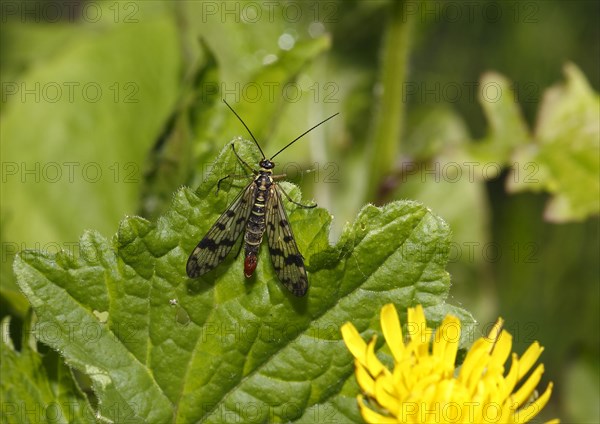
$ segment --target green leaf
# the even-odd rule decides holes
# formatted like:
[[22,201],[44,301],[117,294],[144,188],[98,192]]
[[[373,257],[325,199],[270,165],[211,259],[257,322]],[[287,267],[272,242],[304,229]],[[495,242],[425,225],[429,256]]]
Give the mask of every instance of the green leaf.
[[0,309],[5,313],[22,319],[26,314],[28,309],[30,308],[29,304],[17,286],[15,277],[12,268],[15,255],[23,248],[18,243],[5,241],[4,236],[5,234],[3,230],[4,223],[0,222],[0,241],[2,248],[2,259],[0,262]]
[[[110,242],[95,232],[84,233],[78,258],[62,252],[52,255],[29,251],[21,253],[14,263],[19,285],[37,312],[41,325],[52,325],[60,336],[42,341],[62,353],[69,365],[89,375],[99,402],[99,415],[115,420],[115,404],[133,418],[148,422],[294,421],[304,416],[307,408],[329,408],[333,403],[345,417],[358,417],[356,403],[349,401],[357,392],[353,382],[353,362],[342,341],[339,329],[344,322],[351,321],[366,337],[378,331],[379,311],[384,303],[394,302],[406,322],[406,306],[423,303],[431,323],[436,327],[446,312],[458,314],[469,324],[473,319],[464,311],[445,304],[450,282],[446,267],[450,233],[446,224],[417,202],[393,202],[381,208],[366,205],[353,223],[347,225],[338,244],[328,246],[329,213],[322,209],[298,209],[284,199],[297,242],[306,259],[310,285],[306,298],[296,298],[277,281],[264,245],[254,278],[244,280],[242,260],[231,255],[211,273],[192,281],[185,274],[185,262],[193,247],[241,189],[237,181],[215,190],[217,181],[240,166],[228,145],[219,156],[211,174],[195,193],[185,187],[176,192],[171,209],[154,224],[136,216],[123,220],[115,238]],[[237,141],[236,150],[250,164],[260,158],[253,143]],[[293,199],[301,201],[299,190],[289,183],[282,183]],[[465,331],[463,348],[470,333]]]
[[600,182],[598,178],[600,171],[600,98],[593,90],[579,69],[574,64],[567,64],[564,70],[566,77],[566,84],[552,87],[545,92],[535,131],[535,145],[525,146],[517,151],[513,159],[516,166],[507,180],[509,190],[513,192],[546,190],[554,195],[546,207],[545,218],[555,222],[580,221],[599,213]]
[[[212,117],[211,121],[217,121],[218,125],[204,120],[205,124],[202,129],[202,140],[208,140],[214,146],[222,146],[224,141],[240,135],[240,124],[238,120],[220,100],[224,98],[229,102],[248,125],[264,150],[269,150],[268,141],[280,119],[283,111],[291,101],[285,94],[284,88],[291,84],[292,88],[305,89],[296,79],[304,68],[330,47],[331,41],[329,37],[323,36],[315,39],[298,41],[292,50],[280,52],[277,62],[262,67],[246,81],[238,81],[229,83],[217,81],[208,82],[201,88],[207,92],[203,94],[203,100],[213,100],[218,107],[220,116]],[[296,119],[290,119],[289,125],[295,124]],[[307,128],[302,126],[300,133]]]
[[[2,162],[4,179],[1,194],[2,217],[7,223],[3,228],[5,240],[29,246],[39,245],[56,251],[56,244],[76,242],[83,229],[94,228],[108,234],[123,214],[137,211],[142,168],[140,161],[159,134],[174,102],[178,84],[179,56],[176,24],[163,7],[155,7],[156,2],[130,3],[137,23],[111,22],[115,8],[113,4],[100,2],[96,7],[104,20],[92,25],[78,25],[78,31],[71,30],[68,42],[48,56],[41,56],[13,81],[3,81],[3,87],[11,87],[11,94],[5,91],[0,128]],[[23,31],[34,24],[22,24]]]
[[[70,370],[64,364],[58,353],[51,351],[43,355],[38,352],[34,332],[39,337],[39,330],[32,315],[29,314],[23,327],[21,351],[16,349],[10,335],[10,316],[2,320],[2,337],[0,355],[0,366],[2,377],[0,384],[2,399],[2,423],[27,423],[50,422],[62,423],[71,422],[95,422],[93,411],[87,400],[75,383]],[[52,332],[47,326],[46,331]]]
[[466,124],[459,114],[447,105],[432,106],[415,108],[411,110],[408,116],[406,135],[403,144],[403,151],[406,156],[417,162],[431,160],[431,158],[441,154],[446,155],[456,155],[456,150],[464,149],[470,138]]
[[[452,242],[461,249],[474,243],[485,244],[487,240],[487,197],[482,176],[483,165],[466,152],[466,144],[470,138],[464,122],[451,108],[440,106],[419,109],[409,116],[411,130],[407,132],[406,139],[407,150],[414,161],[402,163],[393,199],[407,198],[416,200],[437,211],[443,211],[443,218],[449,223],[454,235]],[[466,255],[460,255],[459,259],[471,261]],[[470,210],[469,214],[464,213],[465,209]]]
[[[194,138],[205,141],[205,135],[200,128],[209,128],[211,120],[215,120],[211,109],[213,109],[201,91],[218,79],[218,68],[213,54],[202,40],[195,40],[193,48],[200,52],[200,57],[188,67],[192,70],[188,72],[182,84],[181,91],[178,101],[151,151],[146,165],[142,184],[140,214],[149,219],[154,219],[166,211],[170,203],[173,191],[190,180],[193,166],[197,163],[203,163],[212,152],[210,143],[193,143]],[[203,149],[203,153],[196,158],[191,152],[198,146]],[[195,128],[199,120],[201,124],[199,128]],[[201,133],[195,135],[196,130]],[[218,99],[212,99],[213,103]]]
[[[479,161],[487,163],[491,162],[496,164],[499,171],[501,166],[508,163],[511,154],[515,148],[530,142],[530,137],[527,126],[519,108],[518,103],[509,80],[502,75],[495,72],[487,72],[482,76],[479,84],[478,99],[482,107],[489,126],[488,135],[482,140],[470,147],[470,154]],[[498,175],[489,175],[488,179]]]

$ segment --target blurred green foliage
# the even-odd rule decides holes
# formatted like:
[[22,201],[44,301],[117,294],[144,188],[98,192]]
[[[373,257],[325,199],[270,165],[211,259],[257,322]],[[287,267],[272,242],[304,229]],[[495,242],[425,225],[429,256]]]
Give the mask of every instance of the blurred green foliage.
[[[173,193],[182,185],[198,187],[222,147],[236,136],[248,137],[239,123],[219,102],[222,96],[234,105],[269,155],[315,123],[336,111],[342,114],[277,157],[280,166],[302,187],[304,199],[313,197],[334,216],[331,236],[335,240],[364,204],[408,198],[421,201],[448,222],[455,235],[449,268],[453,283],[450,301],[467,307],[482,324],[502,315],[515,338],[515,351],[520,353],[535,339],[545,346],[546,381],[554,380],[556,389],[544,418],[557,416],[566,421],[599,421],[600,294],[599,275],[598,187],[600,51],[599,3],[590,1],[458,2],[327,1],[258,3],[254,2],[34,2],[4,1],[1,5],[0,53],[1,89],[0,135],[2,164],[1,223],[2,259],[0,271],[2,315],[12,315],[11,327],[25,321],[29,305],[16,286],[12,272],[13,256],[26,247],[45,251],[74,250],[82,232],[90,227],[109,237],[124,215],[139,214],[153,220],[168,208]],[[18,347],[21,331],[12,331]]]

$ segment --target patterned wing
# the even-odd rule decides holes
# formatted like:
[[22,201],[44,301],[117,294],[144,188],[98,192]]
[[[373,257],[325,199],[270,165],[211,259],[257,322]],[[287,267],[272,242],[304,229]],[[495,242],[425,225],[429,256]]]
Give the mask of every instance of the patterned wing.
[[244,189],[219,218],[189,256],[186,267],[187,275],[191,278],[198,277],[215,268],[218,264],[222,262],[231,250],[245,227],[251,211],[257,186],[253,181]]
[[299,251],[292,232],[279,191],[277,184],[273,184],[270,188],[270,192],[266,207],[266,231],[270,255],[273,266],[279,279],[285,287],[297,296],[304,296],[308,288],[308,279],[304,264],[303,258]]

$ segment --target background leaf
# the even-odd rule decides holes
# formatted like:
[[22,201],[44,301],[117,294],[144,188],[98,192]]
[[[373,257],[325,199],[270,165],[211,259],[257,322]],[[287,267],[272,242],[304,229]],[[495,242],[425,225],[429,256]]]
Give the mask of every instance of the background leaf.
[[511,176],[507,179],[509,191],[518,192],[527,190],[538,191],[543,189],[553,193],[553,197],[548,203],[545,215],[549,220],[557,222],[577,221],[600,212],[598,201],[600,197],[600,182],[597,177],[600,173],[600,159],[596,153],[600,150],[600,123],[598,119],[600,112],[600,97],[591,88],[579,69],[574,64],[567,64],[565,68],[566,84],[550,88],[546,91],[537,124],[535,137],[538,144],[524,146],[515,153],[515,163],[527,164],[513,170]]
[[[29,246],[53,252],[71,242],[71,249],[84,228],[91,227],[108,234],[117,219],[137,209],[144,156],[161,130],[161,125],[174,103],[178,85],[179,59],[174,21],[153,8],[141,8],[135,25],[110,25],[112,12],[109,4],[100,3],[107,25],[85,28],[69,38],[68,43],[54,55],[35,61],[13,81],[4,81],[6,105],[1,116],[1,150],[3,161],[2,219],[9,223],[3,227],[4,240],[15,243],[21,248]],[[26,28],[17,26],[13,37],[18,37]],[[139,68],[147,68],[149,72],[139,73]],[[143,45],[153,45],[152,49],[145,49]],[[74,226],[73,216],[79,218]]]

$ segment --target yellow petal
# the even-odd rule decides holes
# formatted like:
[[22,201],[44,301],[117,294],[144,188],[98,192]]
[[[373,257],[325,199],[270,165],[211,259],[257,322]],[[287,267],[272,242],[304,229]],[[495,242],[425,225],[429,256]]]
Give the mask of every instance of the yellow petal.
[[489,343],[490,347],[490,352],[497,340],[502,330],[504,324],[504,320],[500,317],[499,317],[490,331],[486,340]]
[[543,364],[540,364],[529,377],[526,381],[513,396],[513,400],[521,407],[531,396],[531,395],[539,383],[539,382],[544,371],[544,367]]
[[437,358],[440,363],[440,366],[444,372],[451,372],[453,371],[460,338],[460,328],[461,330],[460,320],[456,317],[448,315],[450,316],[445,317],[436,334],[433,344],[433,356]]
[[[520,423],[525,423],[536,417],[540,411],[544,408],[548,401],[552,393],[553,383],[551,382],[548,386],[544,393],[537,399],[526,407],[516,412],[514,416],[515,422]],[[559,419],[555,419],[548,422],[547,424],[552,423],[559,423]]]
[[489,345],[484,338],[479,338],[473,345],[469,351],[462,365],[459,375],[458,380],[462,382],[467,388],[469,392],[473,393],[478,383],[481,379],[481,375],[483,370],[487,365],[489,359],[488,350]]
[[407,398],[410,392],[409,383],[406,378],[407,370],[400,364],[396,364],[392,376],[392,383],[394,384],[397,396],[401,399]]
[[375,380],[375,397],[380,405],[388,411],[395,415],[400,409],[401,405],[398,398],[397,398],[391,393],[387,390],[389,386],[384,376],[381,376]]
[[348,349],[355,358],[359,360],[360,363],[366,366],[366,359],[367,345],[351,322],[347,322],[342,326],[341,330],[342,336],[346,345]]
[[418,344],[429,343],[429,338],[427,333],[427,329],[425,317],[423,308],[420,304],[413,308],[408,308],[408,322],[407,327],[409,334],[411,340]]
[[389,348],[396,362],[400,361],[404,352],[404,341],[399,319],[395,306],[392,304],[386,304],[381,311],[381,328]]
[[441,404],[445,404],[449,401],[453,399],[453,392],[456,386],[455,380],[444,380],[435,386],[434,402]]
[[369,373],[366,368],[362,366],[358,360],[355,360],[355,371],[356,379],[359,385],[365,394],[370,395],[375,395],[375,382],[373,378]]
[[367,423],[378,424],[395,424],[399,422],[396,419],[391,417],[387,417],[377,413],[368,407],[364,402],[363,397],[359,395],[357,399],[360,411],[363,418]]
[[539,358],[544,349],[540,346],[538,342],[534,342],[527,350],[523,355],[520,360],[521,366],[519,370],[519,380],[528,372]]
[[488,407],[486,412],[486,416],[489,422],[508,423],[514,422],[514,403],[509,400],[502,405],[501,413],[500,417],[493,417],[496,419],[489,419],[489,413],[488,415],[489,409],[493,411],[497,409],[497,403],[492,403],[488,404],[495,407]]
[[377,338],[378,337],[374,336],[367,346],[366,362],[367,368],[370,373],[373,377],[377,377],[383,371],[385,367],[379,360],[375,354],[374,350],[375,348]]
[[485,356],[487,352],[487,345],[484,339],[480,338],[475,341],[467,353],[460,370],[459,376],[459,380],[467,381],[481,357]]
[[420,357],[425,357],[429,356],[429,348],[433,332],[431,328],[427,327],[423,308],[420,304],[413,308],[408,308],[408,319],[407,330],[411,339],[407,348],[407,350],[419,360]]
[[503,367],[507,360],[511,352],[512,346],[512,336],[506,330],[502,330],[497,340],[491,353],[490,363],[489,367],[498,368]]
[[504,390],[501,394],[501,398],[507,398],[513,391],[518,381],[518,371],[520,367],[520,361],[515,353],[513,353],[511,359],[511,367],[508,374],[505,378],[505,385]]

